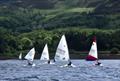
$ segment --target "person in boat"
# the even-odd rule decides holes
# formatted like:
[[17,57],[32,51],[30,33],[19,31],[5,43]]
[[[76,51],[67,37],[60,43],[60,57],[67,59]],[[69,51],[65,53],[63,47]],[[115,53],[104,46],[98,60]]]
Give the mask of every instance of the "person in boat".
[[28,60],[28,65],[33,65],[33,61]]
[[72,67],[76,67],[74,64],[73,65],[71,61],[68,61],[70,62],[66,65]]
[[71,66],[72,64],[72,62],[70,60],[69,63],[66,65]]
[[56,62],[54,58],[53,61],[54,62]]
[[35,65],[32,60],[26,60],[28,61],[28,65],[31,66],[35,66]]
[[48,60],[48,64],[50,64],[50,60]]
[[69,61],[69,63],[65,66],[70,67],[76,67],[74,64],[73,65],[71,61]]
[[74,66],[70,60],[69,63],[65,65],[59,67],[76,67],[75,64]]
[[98,59],[97,58],[95,65],[100,66],[102,65],[102,63],[98,61],[100,60]]

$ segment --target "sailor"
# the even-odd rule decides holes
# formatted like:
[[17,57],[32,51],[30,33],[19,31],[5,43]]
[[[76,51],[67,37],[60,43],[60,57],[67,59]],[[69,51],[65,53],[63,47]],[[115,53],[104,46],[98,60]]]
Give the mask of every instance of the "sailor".
[[26,60],[28,61],[28,65],[31,66],[35,66],[35,65],[32,60],[33,59],[28,59],[30,60]]
[[50,60],[48,60],[48,64],[50,64]]
[[97,58],[95,65],[97,66],[101,66],[102,65],[101,61],[100,63],[98,59]]
[[70,60],[69,63],[62,66],[59,67],[76,67],[75,64],[74,66]]
[[53,61],[54,62],[56,62],[54,58]]
[[72,62],[70,60],[69,63],[66,65],[71,66],[72,64]]
[[33,65],[33,61],[28,60],[28,65]]
[[72,63],[70,60],[68,64],[67,63],[68,68],[69,66],[72,67],[77,67],[73,64]]

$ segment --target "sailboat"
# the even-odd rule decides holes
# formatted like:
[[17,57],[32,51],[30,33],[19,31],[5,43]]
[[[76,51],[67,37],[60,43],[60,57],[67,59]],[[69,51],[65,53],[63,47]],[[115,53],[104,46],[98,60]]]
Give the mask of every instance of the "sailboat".
[[22,53],[20,53],[19,58],[21,61],[22,57]]
[[28,65],[36,66],[35,65],[33,62],[35,54],[35,49],[33,47],[27,54],[25,57],[25,58],[28,62]]
[[52,62],[50,62],[49,53],[47,44],[46,44],[41,55],[41,56],[40,60],[43,61],[48,61],[44,63],[42,64],[55,64]]
[[41,56],[40,60],[47,61],[51,60],[49,58],[49,56],[48,48],[47,44],[46,44],[41,55]]
[[69,61],[70,57],[69,59],[69,53],[67,44],[66,40],[65,35],[63,35],[58,45],[54,59],[56,61]]
[[87,57],[86,60],[90,61],[94,61],[98,59],[97,44],[96,41],[96,36],[95,38],[94,36],[93,41],[91,48]]

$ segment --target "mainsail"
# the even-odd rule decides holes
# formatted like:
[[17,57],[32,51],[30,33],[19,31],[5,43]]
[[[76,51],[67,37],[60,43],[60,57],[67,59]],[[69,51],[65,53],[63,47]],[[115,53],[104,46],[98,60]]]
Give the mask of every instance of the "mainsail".
[[28,61],[33,61],[34,59],[35,54],[35,50],[36,49],[32,48],[25,57],[25,59],[30,60]]
[[71,58],[69,58],[69,53],[67,44],[66,39],[64,34],[61,39],[57,48],[54,60],[57,61],[67,61]]
[[48,48],[47,44],[46,44],[41,55],[40,61],[41,60],[49,60],[49,55]]
[[20,53],[19,58],[21,61],[22,57],[22,53]]
[[98,59],[97,47],[96,38],[97,37],[94,37],[92,45],[89,53],[86,59],[86,60],[93,61]]

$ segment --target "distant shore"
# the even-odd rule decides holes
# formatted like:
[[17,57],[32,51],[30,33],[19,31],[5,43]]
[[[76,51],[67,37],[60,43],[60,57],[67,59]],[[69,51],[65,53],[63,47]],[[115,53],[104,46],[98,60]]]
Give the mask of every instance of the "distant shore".
[[[103,53],[99,53],[98,55],[99,59],[120,59],[120,54],[111,54]],[[70,53],[70,59],[85,59],[88,54],[89,53],[83,52],[79,52],[81,53]],[[6,57],[0,56],[0,60],[4,60],[15,59],[19,59],[16,57],[12,57],[4,56]],[[54,55],[52,54],[50,54],[50,59],[53,59],[54,57]],[[35,57],[35,59],[39,59],[39,57]],[[23,56],[23,58],[24,58],[24,57]]]

